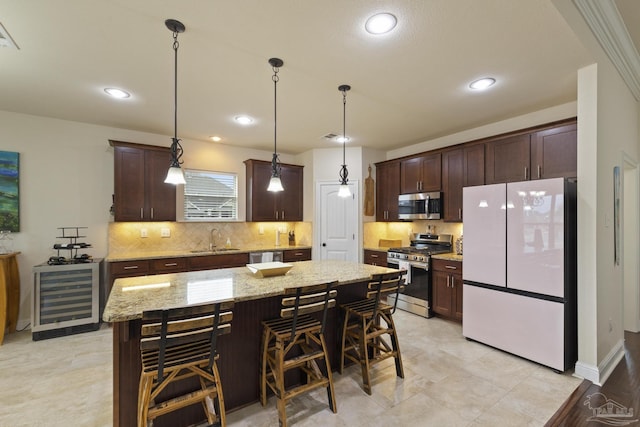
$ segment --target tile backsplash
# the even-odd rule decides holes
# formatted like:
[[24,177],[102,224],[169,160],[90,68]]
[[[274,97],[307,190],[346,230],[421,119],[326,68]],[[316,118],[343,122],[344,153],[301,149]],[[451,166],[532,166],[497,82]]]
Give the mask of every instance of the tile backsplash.
[[[224,247],[228,238],[232,247],[242,248],[249,247],[274,247],[276,238],[276,229],[285,230],[280,236],[281,247],[286,248],[288,244],[288,231],[294,230],[296,238],[296,244],[306,246],[312,244],[312,224],[307,222],[266,222],[262,223],[246,222],[212,222],[197,223],[175,222],[111,222],[109,226],[109,255],[134,252],[155,251],[183,251],[209,249],[211,230],[216,229],[214,233],[216,246]],[[163,232],[170,235],[162,238]],[[144,233],[148,237],[141,237]]]
[[374,248],[379,246],[378,241],[382,239],[402,240],[402,246],[408,246],[410,243],[410,233],[426,233],[428,226],[435,227],[435,234],[453,234],[453,243],[463,232],[463,228],[462,223],[451,223],[435,220],[424,221],[402,222],[369,222],[364,224],[364,248]]

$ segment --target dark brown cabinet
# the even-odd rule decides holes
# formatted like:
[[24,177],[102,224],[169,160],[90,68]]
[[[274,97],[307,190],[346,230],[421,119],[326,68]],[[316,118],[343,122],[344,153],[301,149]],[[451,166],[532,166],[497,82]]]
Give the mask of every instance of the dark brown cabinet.
[[246,166],[246,176],[247,216],[246,221],[250,222],[267,221],[303,221],[303,166],[286,164],[281,164],[281,181],[284,188],[283,192],[268,192],[267,188],[271,175],[271,162],[249,159],[244,162]]
[[441,191],[441,153],[434,153],[402,160],[400,168],[400,193],[403,194],[424,192]]
[[444,221],[451,222],[458,222],[463,221],[462,190],[464,186],[484,185],[484,168],[485,164],[484,153],[484,144],[474,144],[442,153],[442,186],[444,207],[443,217]]
[[432,259],[432,308],[433,312],[442,316],[458,320],[462,320],[462,262],[437,259]]
[[164,183],[170,160],[170,153],[168,148],[144,145],[115,141],[109,141],[114,148],[114,221],[176,221],[176,186]]
[[524,134],[498,139],[487,143],[486,148],[486,183],[489,184],[521,181],[530,179],[530,134]]
[[569,125],[543,130],[533,133],[531,139],[531,164],[532,170],[531,179],[543,179],[561,177],[575,177],[577,174],[577,124],[570,124]]
[[244,253],[223,254],[217,255],[209,255],[189,257],[187,260],[188,271],[208,270],[215,269],[238,267],[246,265],[249,261],[249,256],[246,252]]
[[364,251],[364,263],[367,264],[386,267],[387,265],[387,253],[383,251],[370,250],[366,249]]
[[529,133],[497,139],[486,143],[486,183],[488,184],[559,177],[575,177],[577,173],[577,124],[573,121]]
[[300,248],[302,249],[284,250],[283,253],[283,262],[289,262],[304,261],[311,260],[311,248]]
[[462,221],[462,191],[464,178],[463,174],[464,164],[464,150],[461,148],[442,153],[442,179],[443,219],[446,221]]
[[389,221],[398,221],[398,197],[400,193],[400,188],[399,184],[400,176],[400,161],[386,162],[376,163],[376,221],[384,222]]

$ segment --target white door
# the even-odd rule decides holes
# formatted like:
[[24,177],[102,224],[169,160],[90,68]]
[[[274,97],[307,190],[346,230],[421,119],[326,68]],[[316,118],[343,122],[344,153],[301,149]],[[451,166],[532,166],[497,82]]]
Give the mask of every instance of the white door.
[[319,198],[315,224],[319,224],[319,229],[316,231],[318,251],[322,260],[334,259],[358,262],[358,241],[359,237],[358,228],[358,197],[356,184],[350,182],[351,197],[345,198],[338,196],[339,185],[332,183],[318,183],[318,193]]
[[506,202],[505,196],[506,188],[505,184],[488,185],[463,188],[464,234],[464,257],[463,280],[489,284],[497,286],[506,286]]
[[507,286],[511,288],[560,297],[564,297],[564,178],[549,179],[507,183],[507,200],[512,201],[513,208],[507,210]]

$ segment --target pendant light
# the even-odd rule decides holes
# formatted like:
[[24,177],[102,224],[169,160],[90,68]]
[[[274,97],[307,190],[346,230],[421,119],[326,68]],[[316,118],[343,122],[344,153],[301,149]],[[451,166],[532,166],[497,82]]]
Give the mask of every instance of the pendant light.
[[272,67],[274,73],[271,80],[274,82],[274,150],[271,167],[271,176],[267,190],[271,192],[279,192],[284,190],[281,180],[281,167],[278,159],[277,148],[277,83],[279,80],[278,74],[279,68],[283,66],[283,61],[278,58],[270,58],[268,62]]
[[340,176],[340,186],[338,196],[346,198],[352,196],[349,188],[347,176],[348,176],[348,172],[346,164],[345,146],[347,138],[346,135],[346,92],[352,88],[348,85],[340,85],[338,88],[341,93],[342,91],[343,99],[343,135],[342,139],[343,147],[343,163],[339,174]]
[[179,184],[186,184],[183,172],[180,166],[183,162],[180,159],[183,153],[183,150],[180,141],[177,137],[177,57],[179,44],[177,40],[178,34],[185,31],[185,26],[179,21],[172,19],[167,19],[165,22],[166,27],[173,32],[173,48],[175,53],[174,64],[174,135],[170,149],[171,157],[170,166],[166,178],[164,182],[170,184],[178,185]]

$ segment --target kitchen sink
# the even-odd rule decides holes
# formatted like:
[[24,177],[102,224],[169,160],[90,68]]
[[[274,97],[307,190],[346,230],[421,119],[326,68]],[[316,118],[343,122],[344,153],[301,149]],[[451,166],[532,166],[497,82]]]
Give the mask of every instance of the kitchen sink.
[[232,251],[238,251],[241,249],[237,248],[215,248],[217,249],[208,250],[210,249],[191,250],[190,253],[212,253],[212,254],[216,253]]

